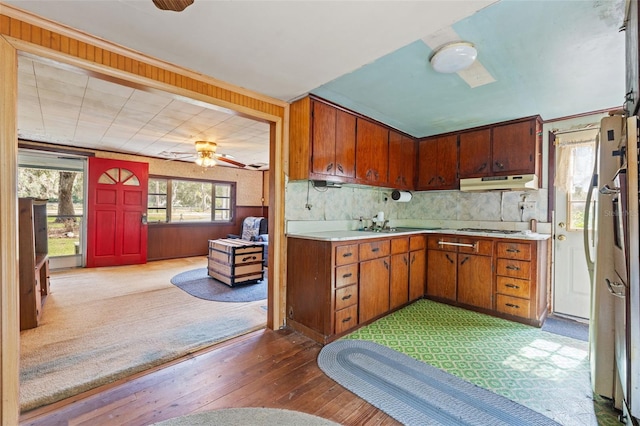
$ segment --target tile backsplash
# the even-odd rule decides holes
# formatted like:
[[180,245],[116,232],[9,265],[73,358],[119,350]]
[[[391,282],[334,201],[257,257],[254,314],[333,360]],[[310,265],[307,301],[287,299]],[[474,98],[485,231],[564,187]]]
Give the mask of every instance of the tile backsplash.
[[[398,202],[391,200],[391,189],[357,186],[344,186],[340,188],[316,188],[308,181],[296,181],[286,183],[285,220],[290,221],[334,221],[357,220],[361,217],[369,220],[381,210],[393,225],[393,220],[411,220],[465,222],[495,222],[528,223],[532,218],[546,223],[547,213],[547,190],[523,191],[462,192],[457,190],[412,192],[412,199],[407,202]],[[520,210],[520,205],[524,200],[528,204],[525,210]]]

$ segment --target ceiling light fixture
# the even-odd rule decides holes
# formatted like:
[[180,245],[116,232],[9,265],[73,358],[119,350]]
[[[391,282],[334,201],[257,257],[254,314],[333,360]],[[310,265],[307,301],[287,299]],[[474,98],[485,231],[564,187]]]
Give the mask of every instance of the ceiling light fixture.
[[216,143],[207,141],[196,141],[195,144],[197,155],[195,162],[198,165],[204,167],[212,167],[216,165],[215,156],[217,145]]
[[430,59],[430,62],[435,71],[442,73],[453,73],[461,71],[471,66],[476,59],[477,55],[477,51],[471,42],[454,42],[445,45],[437,49]]

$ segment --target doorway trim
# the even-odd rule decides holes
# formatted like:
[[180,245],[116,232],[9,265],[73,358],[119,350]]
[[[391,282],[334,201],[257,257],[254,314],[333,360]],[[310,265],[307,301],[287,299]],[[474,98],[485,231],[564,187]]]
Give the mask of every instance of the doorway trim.
[[2,345],[0,356],[0,396],[3,402],[0,414],[0,424],[16,424],[19,416],[19,359],[17,227],[17,185],[15,177],[17,169],[17,54],[33,55],[83,69],[87,72],[122,80],[149,90],[160,90],[181,97],[211,104],[246,117],[269,123],[271,128],[270,146],[269,201],[269,228],[272,233],[268,274],[268,309],[267,328],[277,328],[284,324],[285,290],[284,177],[289,107],[288,103],[249,91],[181,67],[158,60],[4,4],[0,4],[0,67],[3,77],[0,87],[0,101],[3,107],[0,117],[0,152],[3,163],[0,173],[0,211],[1,215],[0,257],[0,317]]

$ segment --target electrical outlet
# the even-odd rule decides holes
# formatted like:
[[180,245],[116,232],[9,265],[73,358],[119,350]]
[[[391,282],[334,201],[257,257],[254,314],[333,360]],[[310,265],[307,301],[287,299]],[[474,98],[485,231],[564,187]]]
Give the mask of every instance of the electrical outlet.
[[536,209],[536,201],[522,201],[521,203],[520,201],[518,206],[520,210],[527,211],[531,211]]

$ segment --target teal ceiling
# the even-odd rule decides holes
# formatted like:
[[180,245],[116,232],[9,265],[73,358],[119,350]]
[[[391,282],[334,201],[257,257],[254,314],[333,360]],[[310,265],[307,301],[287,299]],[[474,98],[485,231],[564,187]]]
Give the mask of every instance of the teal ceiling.
[[438,74],[428,63],[433,50],[420,39],[315,89],[311,93],[363,114],[416,137],[420,137],[538,114],[545,120],[622,106],[625,94],[624,33],[619,31],[624,19],[625,0],[600,1],[596,0],[574,1],[516,1],[504,0],[483,9],[451,26],[461,39],[472,42],[478,50],[478,60],[496,81],[473,89],[457,74]]

